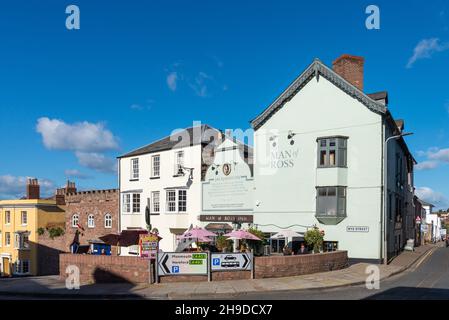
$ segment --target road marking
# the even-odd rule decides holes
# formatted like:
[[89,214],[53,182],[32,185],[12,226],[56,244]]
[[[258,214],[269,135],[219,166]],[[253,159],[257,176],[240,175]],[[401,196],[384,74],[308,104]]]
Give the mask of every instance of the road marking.
[[415,266],[412,271],[414,271],[418,268],[436,249],[437,248],[433,248],[427,252],[424,256],[419,259],[417,264]]

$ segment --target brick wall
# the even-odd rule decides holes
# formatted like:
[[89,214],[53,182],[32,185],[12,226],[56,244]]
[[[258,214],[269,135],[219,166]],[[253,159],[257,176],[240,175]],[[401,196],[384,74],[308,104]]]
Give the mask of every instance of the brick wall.
[[[110,233],[118,233],[119,205],[119,190],[111,189],[113,190],[103,190],[85,191],[73,193],[69,193],[65,196],[66,208],[66,252],[69,252],[70,246],[75,238],[77,229],[80,233],[78,239],[81,245],[87,245],[89,240],[93,240]],[[72,227],[72,217],[75,213],[79,215],[79,225],[83,227],[85,231]],[[112,228],[105,228],[105,214],[112,214]],[[94,214],[95,228],[88,228],[88,215]],[[116,247],[112,247],[112,254],[116,254]]]
[[363,91],[364,69],[364,58],[362,57],[353,56],[345,54],[336,59],[333,63],[333,67],[334,71],[344,78],[346,80]]
[[341,269],[347,267],[348,262],[347,251],[336,251],[332,252],[319,254],[313,254],[289,256],[280,256],[258,257],[255,258],[255,278],[271,278],[292,276],[316,273]]
[[76,265],[80,270],[80,283],[102,283],[125,282],[134,284],[141,283],[150,283],[149,270],[149,261],[147,260],[134,257],[116,256],[101,256],[69,254],[60,254],[60,275],[63,280],[68,276],[65,272],[68,265]]
[[65,236],[56,237],[53,239],[49,238],[48,231],[47,229],[43,235],[38,235],[37,251],[37,255],[38,275],[55,275],[59,274],[59,254],[66,252],[66,245]]
[[[65,270],[68,265],[75,265],[79,267],[80,271],[80,282],[85,283],[124,282],[134,283],[150,283],[149,261],[135,257],[115,256],[102,256],[84,255],[62,254],[60,257],[60,276],[65,279],[66,277]],[[316,273],[342,269],[347,267],[348,259],[346,250],[326,253],[291,256],[281,256],[259,257],[255,257],[255,278],[271,278],[292,276]],[[225,271],[225,272],[212,272],[212,281],[251,279],[251,271]],[[160,277],[160,283],[179,282],[190,282],[207,281],[207,276],[169,276],[167,277]]]

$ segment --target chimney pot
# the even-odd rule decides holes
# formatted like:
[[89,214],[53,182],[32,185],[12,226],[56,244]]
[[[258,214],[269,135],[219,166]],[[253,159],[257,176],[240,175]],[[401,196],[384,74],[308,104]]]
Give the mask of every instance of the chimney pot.
[[40,186],[38,180],[39,179],[33,179],[29,178],[27,181],[27,185],[26,189],[27,195],[27,199],[31,200],[35,200],[40,199]]
[[359,56],[353,56],[348,54],[344,54],[333,61],[333,70],[342,77],[349,82],[355,86],[359,89],[363,91],[364,73],[364,58]]

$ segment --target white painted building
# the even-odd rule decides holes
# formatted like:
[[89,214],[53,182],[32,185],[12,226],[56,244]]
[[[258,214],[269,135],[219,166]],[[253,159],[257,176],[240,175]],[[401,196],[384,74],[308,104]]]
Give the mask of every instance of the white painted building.
[[[199,225],[198,218],[201,212],[201,197],[202,187],[201,183],[217,143],[221,143],[222,133],[218,130],[206,125],[202,125],[176,132],[162,139],[119,157],[120,219],[120,230],[147,229],[145,214],[146,206],[150,209],[150,223],[152,227],[158,229],[159,235],[163,238],[160,243],[160,249],[164,251],[175,251],[177,244],[176,236],[182,234],[192,225]],[[121,255],[136,254],[138,250],[137,246],[121,248]]]
[[440,230],[442,226],[441,221],[441,219],[436,212],[433,212],[434,205],[431,204],[424,201],[420,200],[422,204],[423,208],[426,212],[425,218],[426,218],[425,222],[427,223],[429,228],[431,228],[427,231],[430,232],[430,237],[431,241],[440,241],[441,239],[441,234]]
[[[263,232],[276,232],[286,227],[302,233],[314,224],[325,231],[325,242],[347,251],[350,258],[379,262],[383,260],[383,229],[384,217],[383,202],[384,146],[386,138],[403,133],[403,122],[394,120],[388,107],[388,96],[386,92],[367,94],[363,92],[363,58],[345,55],[334,61],[334,71],[317,59],[265,110],[253,120],[255,169],[254,222]],[[408,237],[413,237],[413,227],[414,211],[412,207],[413,197],[413,166],[415,162],[401,136],[388,142],[387,183],[388,187],[386,211],[387,249],[389,259],[401,250]]]

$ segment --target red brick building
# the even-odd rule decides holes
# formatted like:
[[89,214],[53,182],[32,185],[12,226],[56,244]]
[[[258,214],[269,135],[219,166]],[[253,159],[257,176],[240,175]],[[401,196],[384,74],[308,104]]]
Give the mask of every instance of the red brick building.
[[[88,245],[90,241],[96,241],[102,236],[113,233],[118,233],[119,190],[113,189],[107,190],[99,190],[71,192],[65,194],[66,214],[66,226],[65,241],[66,251],[70,253],[70,247],[75,240],[81,245]],[[113,248],[112,254],[116,254],[116,248]]]

